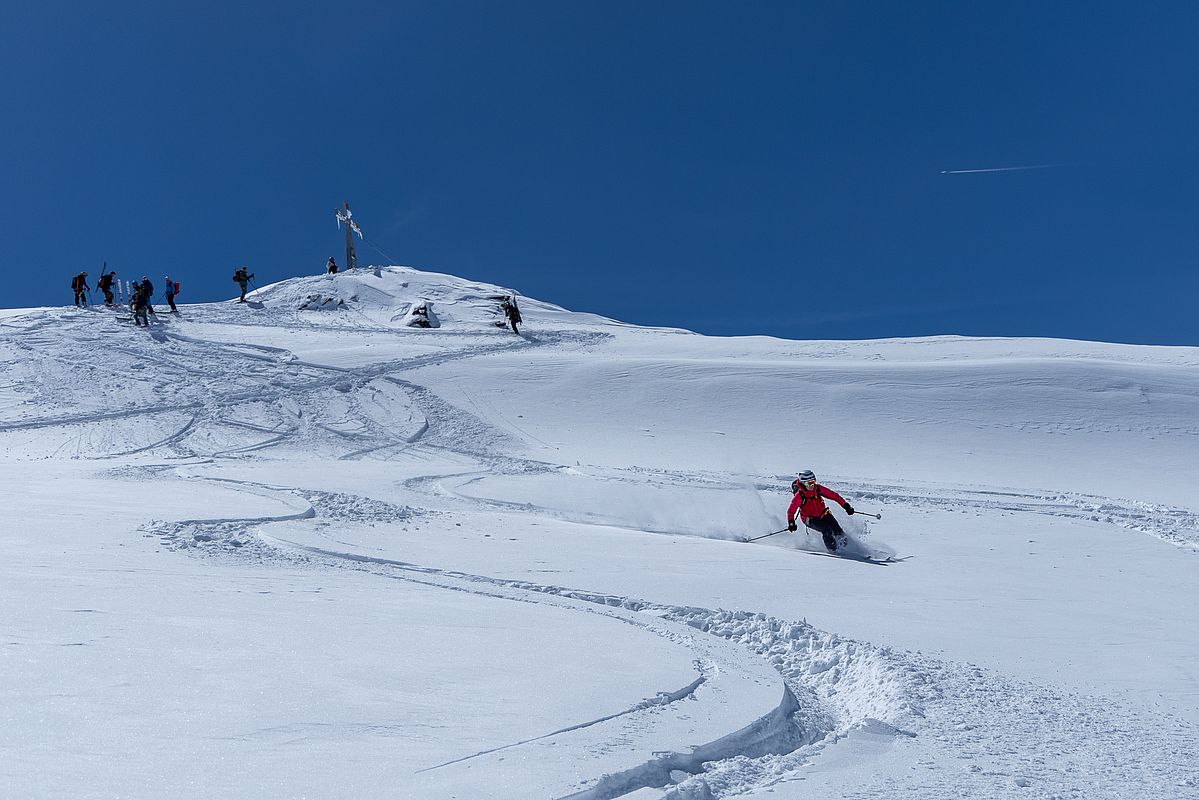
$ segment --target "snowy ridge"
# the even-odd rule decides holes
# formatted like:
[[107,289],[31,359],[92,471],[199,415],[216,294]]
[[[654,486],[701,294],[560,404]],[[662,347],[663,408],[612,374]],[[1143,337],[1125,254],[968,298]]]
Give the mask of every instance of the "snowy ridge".
[[[720,339],[625,325],[521,297],[522,337],[496,326],[507,288],[399,267],[290,280],[257,290],[248,303],[189,306],[138,331],[110,310],[33,310],[0,318],[0,359],[9,367],[0,394],[0,491],[26,524],[7,533],[0,602],[18,610],[6,635],[8,709],[0,782],[19,796],[374,796],[534,798],[1067,797],[1199,797],[1193,770],[1199,706],[1194,588],[1199,517],[1192,490],[1199,416],[1199,354],[1193,349],[954,337],[878,342],[787,342],[759,337]],[[791,475],[803,465],[882,521],[839,515],[856,545],[907,557],[885,568],[792,552],[821,546],[803,531],[742,545],[741,538],[779,529]],[[416,305],[425,304],[438,327],[409,327]]]
[[[487,330],[504,319],[497,305],[504,298],[517,295],[515,291],[500,286],[464,280],[451,275],[425,272],[405,267],[386,267],[377,275],[371,270],[357,270],[335,274],[292,279],[265,286],[248,295],[248,299],[262,304],[265,308],[280,311],[340,310],[348,313],[355,324],[372,323],[385,327],[397,325],[407,328],[411,310],[418,305],[428,306],[435,322],[433,327],[451,330]],[[532,310],[567,314],[561,307],[532,300],[521,302]]]

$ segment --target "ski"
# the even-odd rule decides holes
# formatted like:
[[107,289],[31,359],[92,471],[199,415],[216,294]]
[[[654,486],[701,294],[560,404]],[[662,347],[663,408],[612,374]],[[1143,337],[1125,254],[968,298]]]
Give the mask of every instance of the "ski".
[[798,550],[798,552],[804,553],[809,555],[818,556],[848,560],[879,565],[885,565],[897,563],[901,563],[911,558],[911,556],[890,556],[880,557],[865,555],[843,554],[836,552],[820,552],[808,550]]

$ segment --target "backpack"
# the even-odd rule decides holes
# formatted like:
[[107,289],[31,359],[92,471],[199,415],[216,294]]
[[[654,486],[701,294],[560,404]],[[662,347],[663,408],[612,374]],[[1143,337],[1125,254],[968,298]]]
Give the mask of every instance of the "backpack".
[[235,282],[240,282],[240,274],[241,273],[237,272],[232,276],[232,280]]
[[176,295],[180,293],[180,283],[176,281],[175,283],[174,281],[174,294],[177,294]]

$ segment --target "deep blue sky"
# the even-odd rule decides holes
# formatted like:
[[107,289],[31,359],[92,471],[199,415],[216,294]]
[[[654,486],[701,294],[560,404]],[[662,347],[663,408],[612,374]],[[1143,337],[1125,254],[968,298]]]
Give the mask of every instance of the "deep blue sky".
[[[176,276],[189,302],[231,296],[230,273],[244,262],[264,281],[321,271],[328,255],[343,256],[331,209],[348,198],[369,239],[405,264],[513,286],[527,295],[641,324],[675,325],[713,334],[763,333],[794,338],[858,338],[926,334],[1029,335],[1199,345],[1199,44],[1199,3],[600,2],[123,2],[6,4],[0,32],[0,139],[6,306],[68,303],[70,275],[106,260],[122,275]],[[1034,171],[949,176],[940,171],[1048,163],[1068,166]],[[387,261],[361,244],[361,262]]]

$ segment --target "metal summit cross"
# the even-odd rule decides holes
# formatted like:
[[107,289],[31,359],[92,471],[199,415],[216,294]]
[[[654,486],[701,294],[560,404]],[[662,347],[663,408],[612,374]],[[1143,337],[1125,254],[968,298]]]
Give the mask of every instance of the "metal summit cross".
[[345,223],[346,245],[346,269],[354,269],[356,265],[356,257],[352,237],[352,233],[357,233],[359,237],[363,239],[363,234],[359,225],[353,220],[351,211],[347,200],[344,204],[344,209],[334,209],[339,229]]

